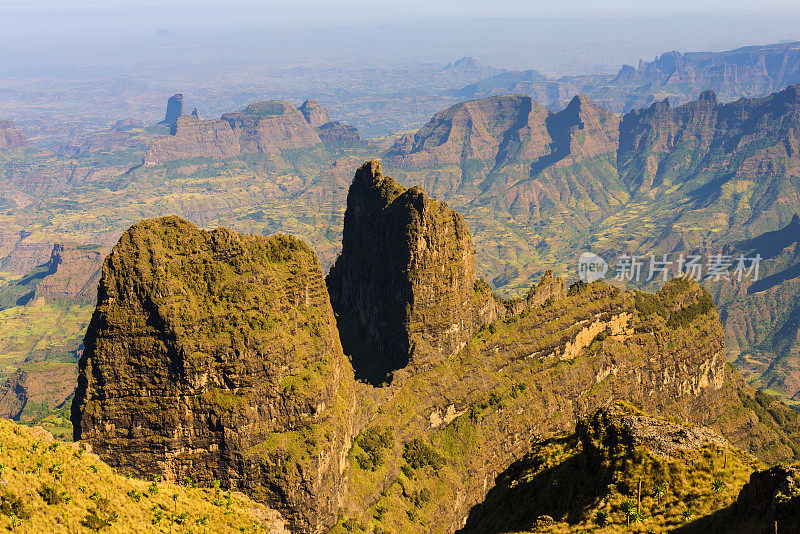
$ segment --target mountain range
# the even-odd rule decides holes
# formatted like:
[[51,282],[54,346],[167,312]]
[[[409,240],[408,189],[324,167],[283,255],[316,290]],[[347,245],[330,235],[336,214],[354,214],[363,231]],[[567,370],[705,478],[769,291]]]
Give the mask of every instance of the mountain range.
[[[608,477],[621,476],[617,492],[631,494],[630,479],[614,468],[615,457],[625,459],[650,432],[663,437],[646,442],[654,457],[707,459],[707,472],[720,477],[730,465],[736,481],[765,462],[791,461],[800,445],[799,414],[785,407],[759,404],[758,394],[726,363],[722,325],[707,292],[691,280],[674,280],[654,295],[622,290],[600,282],[567,286],[550,272],[522,299],[503,299],[477,278],[470,233],[461,215],[418,187],[406,188],[382,172],[381,163],[370,160],[357,170],[347,196],[342,254],[326,277],[312,249],[294,237],[243,235],[226,229],[202,230],[177,216],[145,220],[126,230],[103,264],[97,304],[87,331],[71,413],[75,438],[121,472],[147,479],[155,474],[170,482],[189,478],[199,484],[240,491],[279,512],[291,532],[385,531],[389,532],[480,531],[494,500],[479,506],[511,466],[529,454],[550,454],[546,441],[577,428],[587,461],[609,466]],[[552,503],[545,508],[567,526],[596,521],[596,514]],[[684,501],[712,510],[710,485]],[[649,524],[689,524],[691,518],[669,513]],[[619,399],[633,406],[615,415],[600,411]],[[607,491],[587,498],[600,510]],[[687,491],[674,480],[671,496]],[[640,454],[636,466],[656,465]],[[648,418],[641,410],[669,419]],[[676,437],[663,440],[667,427]],[[624,419],[633,409],[635,424]],[[740,513],[757,515],[751,507]]]
[[[743,74],[763,57],[774,90],[792,80],[794,43],[714,56],[688,54],[639,66],[631,84],[652,78],[652,104],[619,115],[604,97],[568,96],[559,105],[540,105],[531,95],[510,94],[462,102],[435,114],[420,130],[364,141],[355,129],[335,121],[318,102],[259,101],[213,120],[185,114],[183,98],[163,124],[147,126],[131,120],[53,149],[31,148],[11,123],[3,127],[15,145],[0,149],[0,414],[30,424],[42,424],[61,437],[72,435],[71,395],[95,305],[95,292],[108,251],[141,220],[175,213],[202,228],[225,226],[232,232],[210,236],[181,223],[171,222],[217,261],[226,257],[215,242],[239,243],[238,234],[293,234],[313,250],[283,243],[251,245],[300,253],[297,268],[325,278],[338,341],[326,337],[332,374],[346,368],[336,342],[352,367],[353,387],[397,387],[398,404],[343,392],[347,401],[385,409],[385,414],[336,419],[327,452],[341,454],[348,439],[371,426],[388,426],[428,394],[432,400],[424,419],[445,421],[488,391],[483,384],[468,384],[471,393],[460,396],[423,384],[421,375],[445,382],[477,372],[498,378],[492,387],[500,388],[503,364],[546,350],[514,328],[529,329],[541,336],[546,322],[557,320],[566,352],[568,326],[594,322],[589,316],[548,315],[547,302],[589,307],[595,297],[611,308],[613,321],[636,308],[636,298],[614,296],[612,288],[588,295],[567,294],[582,252],[591,251],[612,263],[624,254],[721,254],[762,258],[759,280],[702,281],[718,307],[723,327],[708,334],[734,364],[736,371],[717,361],[714,376],[725,376],[723,400],[708,401],[719,418],[696,419],[699,407],[672,411],[685,421],[713,425],[737,447],[743,447],[769,463],[795,456],[790,413],[746,382],[795,405],[800,403],[800,348],[798,254],[800,86],[790,85],[768,95],[730,101],[733,84],[706,91],[718,66],[761,91],[770,91]],[[331,504],[286,493],[311,468],[301,449],[288,451],[303,456],[301,473],[287,474],[271,490],[285,497],[268,499],[300,524],[331,523]],[[175,339],[161,340],[172,359],[180,348],[201,359],[184,363],[183,372],[212,358],[232,333],[223,329],[197,347],[178,323]],[[283,388],[255,392],[295,418],[279,431],[303,426],[312,404],[282,404]],[[490,479],[531,450],[515,441],[512,454],[486,450],[502,457],[488,474],[464,459],[474,476]],[[454,354],[477,349],[484,356],[503,354],[500,363],[469,363],[438,375]],[[444,524],[455,526],[485,494],[470,486],[471,504],[442,515]],[[231,419],[202,443],[212,443],[251,415],[227,412]],[[323,291],[317,278],[314,288],[283,295],[289,307]],[[309,491],[319,496],[341,481],[334,469]],[[207,463],[206,483],[222,477],[213,462],[232,460],[222,452]],[[588,381],[619,365],[616,354],[607,367],[580,370]],[[232,293],[230,302],[203,301],[209,309],[233,310],[241,304]],[[756,438],[742,430],[740,416],[760,419]],[[599,402],[558,423],[565,432]],[[442,494],[469,484],[452,472]],[[313,405],[341,406],[330,388]],[[188,435],[217,421],[207,414],[194,422]],[[217,293],[216,270],[197,274]],[[181,295],[208,298],[198,287],[181,285]],[[354,183],[354,170],[378,155],[384,164],[362,168]],[[244,489],[257,482],[231,476],[231,483]],[[392,258],[404,271],[392,270],[375,258]],[[328,379],[309,375],[301,380],[317,387]],[[503,435],[508,424],[504,414],[492,431]],[[615,284],[617,290],[644,289],[645,284]],[[583,343],[570,339],[570,351],[587,351]],[[165,381],[177,398],[187,390]],[[141,272],[123,263],[126,279]],[[663,405],[646,405],[647,410],[662,414]],[[230,371],[215,378],[228,386]],[[677,81],[698,76],[697,86]],[[518,342],[526,354],[508,352]],[[157,320],[170,323],[174,309]],[[364,493],[342,497],[357,502]],[[368,484],[355,491],[378,491]],[[723,417],[721,405],[735,412]],[[165,368],[164,381],[176,378]],[[414,429],[403,438],[421,437]]]
[[732,101],[744,97],[763,97],[793,84],[800,83],[800,42],[785,42],[771,45],[751,46],[723,52],[667,52],[651,61],[640,60],[638,66],[625,65],[614,75],[586,75],[549,78],[534,70],[516,71],[504,71],[453,92],[459,98],[473,98],[512,93],[528,94],[538,103],[555,111],[562,109],[575,94],[585,94],[609,110],[622,113],[647,106],[668,97],[674,106],[693,100],[702,91],[711,89],[724,101]]

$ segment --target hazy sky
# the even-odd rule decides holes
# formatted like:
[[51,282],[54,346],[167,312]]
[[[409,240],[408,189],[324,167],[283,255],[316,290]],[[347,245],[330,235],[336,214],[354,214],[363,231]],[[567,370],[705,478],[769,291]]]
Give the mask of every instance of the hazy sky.
[[[763,15],[800,15],[800,3],[796,0],[586,0],[391,0],[231,0],[170,0],[165,1],[95,0],[0,0],[0,13],[24,15],[34,14],[39,18],[60,17],[71,14],[82,17],[119,17],[117,22],[127,22],[120,15],[133,15],[129,23],[139,23],[141,17],[172,17],[176,25],[237,19],[247,24],[319,24],[364,21],[383,22],[424,18],[456,18],[506,16],[540,17],[545,16],[574,17],[665,16],[679,14],[696,14],[735,15],[753,13]],[[69,18],[61,22],[70,23]]]
[[[73,49],[82,49],[89,61],[99,52],[108,55],[126,47],[152,45],[155,31],[166,28],[176,37],[174,42],[161,41],[162,46],[206,46],[239,60],[254,47],[236,48],[231,44],[254,36],[271,38],[273,56],[305,61],[304,57],[327,58],[349,47],[349,58],[388,63],[400,61],[449,61],[462,55],[473,55],[498,66],[537,68],[553,73],[597,72],[597,68],[616,69],[621,62],[636,62],[664,51],[721,50],[748,45],[800,39],[800,0],[381,0],[164,0],[0,0],[0,50],[10,62],[30,64],[29,57],[73,61]],[[563,66],[569,59],[552,58],[565,53],[573,55],[586,65]]]

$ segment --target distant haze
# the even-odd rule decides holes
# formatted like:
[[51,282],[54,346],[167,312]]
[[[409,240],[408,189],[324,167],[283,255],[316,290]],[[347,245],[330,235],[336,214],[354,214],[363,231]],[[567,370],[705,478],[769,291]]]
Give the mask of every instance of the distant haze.
[[[411,78],[395,77],[396,66],[445,65],[467,55],[492,68],[535,69],[548,76],[615,73],[624,64],[635,64],[669,51],[722,51],[752,45],[800,39],[800,2],[780,0],[752,1],[627,0],[499,1],[474,0],[420,1],[333,0],[131,2],[116,0],[0,0],[0,117],[32,122],[58,116],[67,124],[88,117],[109,122],[121,115],[149,121],[161,115],[166,97],[175,92],[186,92],[204,112],[213,116],[255,100],[278,98],[300,100],[313,93],[334,109],[343,101],[352,105],[365,95],[407,93]],[[428,103],[415,111],[413,123],[435,109],[432,88],[414,90]],[[349,84],[352,74],[360,71],[362,78]],[[371,78],[367,69],[385,69]],[[302,87],[291,79],[303,78]]]

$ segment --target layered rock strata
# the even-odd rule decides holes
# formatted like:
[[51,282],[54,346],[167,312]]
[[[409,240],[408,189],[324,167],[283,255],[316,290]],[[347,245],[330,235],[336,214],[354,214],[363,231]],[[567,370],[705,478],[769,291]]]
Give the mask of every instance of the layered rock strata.
[[236,234],[225,229],[203,231],[175,216],[142,222],[127,230],[104,263],[95,312],[85,338],[85,349],[80,361],[78,387],[72,409],[75,438],[91,443],[94,451],[122,470],[143,476],[158,473],[173,481],[188,476],[205,485],[219,479],[225,487],[240,489],[282,511],[297,532],[319,532],[335,521],[346,451],[352,438],[352,372],[341,350],[319,261],[303,242],[287,236],[262,237]]

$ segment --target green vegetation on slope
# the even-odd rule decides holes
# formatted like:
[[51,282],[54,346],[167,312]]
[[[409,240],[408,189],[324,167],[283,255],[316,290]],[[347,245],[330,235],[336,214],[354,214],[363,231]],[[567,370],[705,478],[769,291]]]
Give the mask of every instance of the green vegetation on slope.
[[153,480],[145,481],[123,477],[97,458],[74,445],[55,441],[42,431],[23,427],[0,419],[0,478],[3,482],[0,488],[0,528],[22,533],[63,533],[106,532],[111,533],[222,532],[269,533],[265,519],[273,513],[239,494],[212,488],[196,489],[189,478],[180,485]]
[[[530,531],[555,533],[580,532],[614,533],[631,532],[661,532],[675,528],[731,505],[753,471],[762,465],[747,453],[713,442],[687,444],[685,450],[675,450],[668,454],[657,452],[647,446],[625,441],[625,424],[607,423],[599,413],[580,423],[576,433],[564,438],[552,439],[536,444],[530,453],[500,474],[484,502],[472,510],[463,532],[487,534]],[[642,417],[642,426],[662,424],[676,426],[674,421],[657,422],[629,404],[626,409]],[[665,445],[682,445],[679,438],[656,436],[655,440],[670,440]]]

